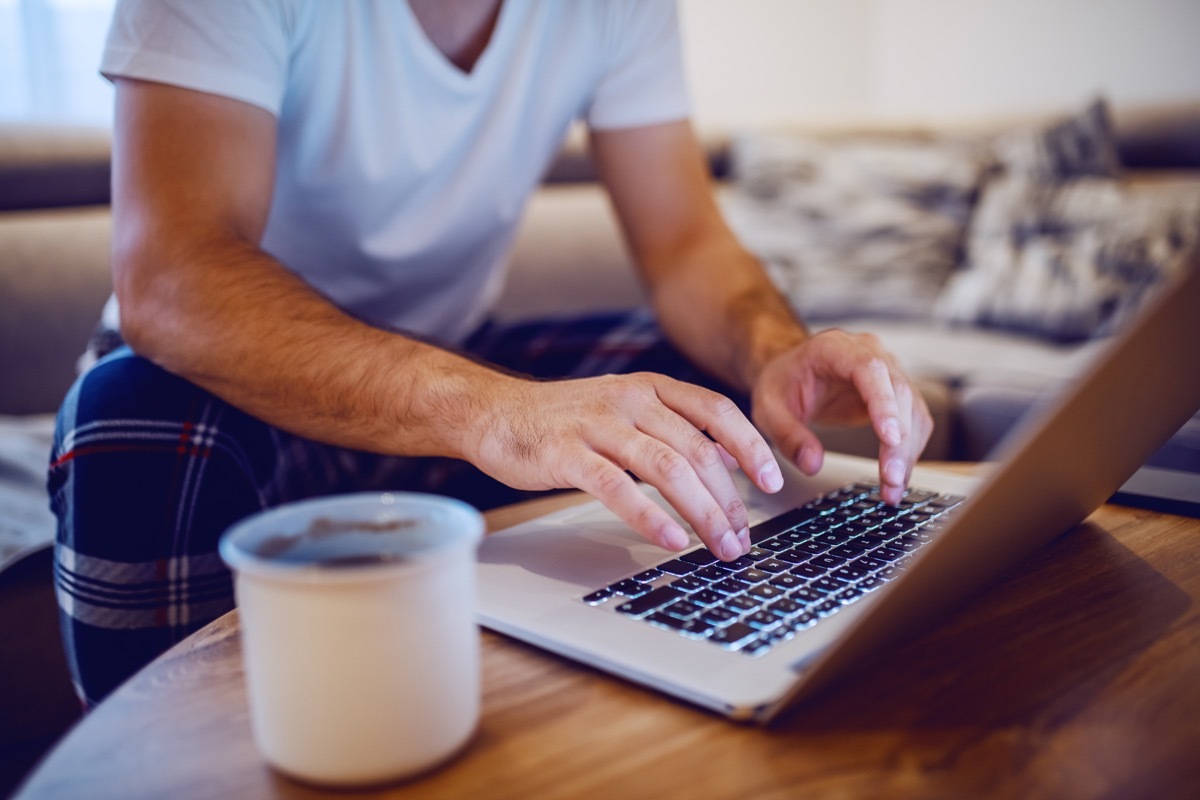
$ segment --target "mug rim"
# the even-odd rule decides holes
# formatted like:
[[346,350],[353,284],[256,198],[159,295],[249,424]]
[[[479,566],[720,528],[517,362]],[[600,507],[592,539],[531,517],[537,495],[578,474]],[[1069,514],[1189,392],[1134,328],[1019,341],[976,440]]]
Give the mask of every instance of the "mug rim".
[[[458,554],[461,550],[474,548],[482,539],[485,527],[483,515],[472,506],[454,498],[429,493],[396,491],[370,491],[329,495],[288,502],[256,512],[232,524],[220,537],[217,550],[225,564],[236,573],[258,577],[307,582],[336,582],[384,577],[398,572],[431,567]],[[379,508],[388,506],[409,507],[415,514],[427,514],[434,509],[448,511],[458,519],[453,531],[435,544],[403,557],[369,564],[322,564],[318,562],[289,562],[260,555],[245,547],[245,540],[273,520],[282,523],[297,516],[317,518],[316,509],[328,509],[328,513],[336,513],[338,508]]]

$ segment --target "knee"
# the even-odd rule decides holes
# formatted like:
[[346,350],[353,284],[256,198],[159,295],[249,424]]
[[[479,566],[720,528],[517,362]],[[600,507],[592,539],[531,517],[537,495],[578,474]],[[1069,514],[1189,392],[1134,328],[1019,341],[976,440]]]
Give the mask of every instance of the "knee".
[[67,395],[60,409],[58,423],[60,431],[113,419],[178,419],[208,394],[197,386],[163,369],[152,362],[135,354],[127,347],[121,347],[95,364],[78,378]]

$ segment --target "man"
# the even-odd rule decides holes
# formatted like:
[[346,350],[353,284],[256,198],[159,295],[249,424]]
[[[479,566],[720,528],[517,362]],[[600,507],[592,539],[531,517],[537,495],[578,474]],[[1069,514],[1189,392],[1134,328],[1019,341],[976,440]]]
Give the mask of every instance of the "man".
[[[896,503],[932,428],[928,410],[891,358],[872,338],[831,331],[811,337],[724,224],[714,204],[699,147],[688,122],[674,5],[642,0],[454,0],[155,2],[128,0],[117,7],[102,68],[117,86],[114,150],[114,280],[124,343],[82,377],[63,405],[49,483],[60,524],[57,558],[66,647],[82,697],[93,703],[158,651],[231,607],[229,578],[215,554],[216,539],[231,522],[265,506],[312,494],[366,487],[434,487],[486,504],[458,479],[432,480],[448,456],[518,490],[576,487],[596,496],[637,532],[668,550],[686,546],[686,530],[637,490],[630,473],[657,487],[715,555],[730,561],[748,550],[747,512],[728,472],[738,466],[764,491],[777,491],[783,479],[762,432],[807,474],[819,470],[824,452],[808,423],[870,421],[879,435],[884,499]],[[691,382],[705,380],[659,338],[607,372],[650,365],[666,374],[547,374],[519,353],[531,334],[497,332],[484,322],[521,209],[575,117],[589,123],[592,152],[667,340],[733,393],[749,397],[756,429],[729,397]],[[603,330],[609,345],[634,323],[617,320]]]

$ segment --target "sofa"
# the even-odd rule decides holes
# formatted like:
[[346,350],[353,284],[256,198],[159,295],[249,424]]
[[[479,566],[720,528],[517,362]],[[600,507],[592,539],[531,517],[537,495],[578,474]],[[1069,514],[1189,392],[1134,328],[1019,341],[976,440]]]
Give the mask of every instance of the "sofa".
[[[926,459],[984,459],[1016,424],[1088,363],[1159,275],[1142,270],[1105,296],[1060,302],[1055,320],[1030,307],[1020,281],[998,281],[987,269],[1059,270],[1077,260],[1113,255],[1095,237],[1118,226],[1102,214],[1086,218],[1075,241],[1059,230],[986,230],[1007,203],[1028,211],[1023,192],[1054,194],[1052,205],[1098,190],[1109,216],[1160,221],[1170,213],[1184,228],[1163,235],[1178,250],[1200,226],[1192,205],[1200,198],[1200,103],[1153,109],[1089,109],[1046,117],[929,128],[906,126],[706,133],[704,142],[721,201],[732,221],[815,329],[833,325],[876,333],[915,379],[936,420]],[[46,504],[44,473],[55,410],[76,372],[78,359],[110,291],[109,134],[101,130],[0,125],[0,601],[0,728],[4,752],[37,752],[77,716],[53,626],[54,608],[49,551],[54,525]],[[531,203],[514,249],[497,317],[513,320],[637,306],[645,301],[580,136],[572,136]],[[1200,417],[1192,419],[1151,461],[1200,473]],[[870,455],[878,447],[869,429],[822,431],[831,450]],[[1036,169],[1018,179],[1001,167],[1031,155]],[[1083,120],[1108,137],[1101,147],[1069,126]],[[1139,229],[1130,240],[1143,252],[1148,241]],[[901,275],[893,265],[912,262],[921,269]],[[854,215],[846,209],[862,210],[865,219],[837,227]],[[843,276],[843,263],[865,271]],[[996,300],[1007,292],[1016,299],[1006,306]],[[819,273],[821,257],[834,271]],[[913,244],[912,233],[932,237]]]

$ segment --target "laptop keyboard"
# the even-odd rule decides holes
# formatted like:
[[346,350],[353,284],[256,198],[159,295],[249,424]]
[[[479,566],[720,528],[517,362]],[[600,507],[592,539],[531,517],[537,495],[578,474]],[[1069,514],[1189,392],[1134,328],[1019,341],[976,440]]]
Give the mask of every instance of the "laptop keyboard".
[[688,637],[756,656],[886,584],[905,568],[915,551],[933,539],[963,497],[910,487],[899,506],[885,505],[875,484],[857,482],[751,528],[751,552],[733,562],[722,562],[702,546],[583,596],[585,603]]

